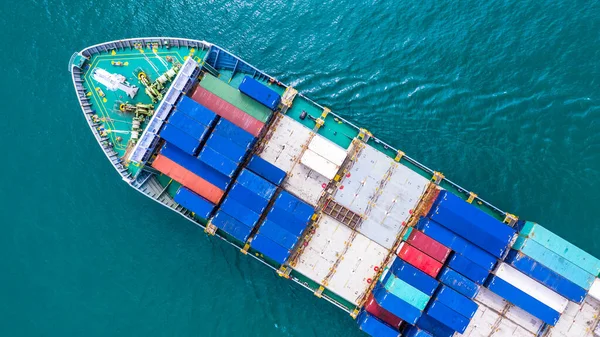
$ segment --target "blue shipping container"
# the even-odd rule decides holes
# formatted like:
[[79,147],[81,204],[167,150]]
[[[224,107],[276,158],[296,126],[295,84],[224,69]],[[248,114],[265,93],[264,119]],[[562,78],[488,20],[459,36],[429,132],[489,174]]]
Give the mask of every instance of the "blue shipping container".
[[165,140],[169,143],[177,147],[185,153],[193,156],[197,153],[200,147],[200,141],[184,132],[171,124],[166,124],[160,132],[159,136]]
[[586,295],[587,291],[581,287],[565,278],[531,258],[515,250],[511,250],[505,259],[505,262],[511,265],[518,270],[530,277],[545,285],[559,294],[573,302],[578,303],[582,303]]
[[278,207],[287,212],[293,214],[296,219],[305,224],[309,223],[311,219],[315,212],[314,208],[286,191],[282,191],[277,198],[274,204]]
[[217,119],[217,115],[212,111],[190,98],[184,95],[179,102],[176,107],[177,111],[182,112],[195,120],[200,123],[208,127],[212,126]]
[[218,211],[215,217],[210,222],[217,227],[230,235],[238,240],[242,242],[246,242],[251,232],[252,228],[249,227],[237,220],[223,212]]
[[444,267],[439,277],[440,282],[452,288],[458,292],[471,299],[474,299],[479,291],[479,285],[453,270],[448,267]]
[[276,110],[279,104],[281,99],[280,95],[273,90],[269,88],[265,85],[254,79],[250,76],[245,76],[239,86],[239,90],[243,93],[257,101],[272,110]]
[[276,186],[271,183],[248,170],[244,168],[237,178],[236,182],[241,185],[263,198],[269,200],[271,199],[277,188]]
[[286,175],[284,171],[256,155],[253,155],[247,166],[248,169],[269,181],[274,184],[279,186],[283,181]]
[[497,258],[459,236],[432,220],[425,218],[421,218],[417,224],[417,228],[427,235],[458,253],[464,256],[489,271],[493,269],[497,261]]
[[283,210],[276,206],[275,206],[268,212],[267,219],[277,224],[291,233],[299,237],[307,226],[307,224],[300,221],[294,217],[294,215]]
[[213,132],[213,134],[223,137],[232,141],[236,144],[245,149],[249,148],[253,145],[255,138],[248,132],[235,125],[227,120],[222,118],[217,124]]
[[181,186],[177,192],[174,197],[175,202],[176,202],[194,213],[201,218],[208,219],[215,206],[215,205],[185,187]]
[[210,183],[223,190],[228,186],[230,179],[226,176],[200,161],[196,158],[184,152],[180,149],[170,144],[165,144],[159,152],[176,163],[197,175]]
[[433,301],[426,310],[427,315],[431,316],[431,317],[450,328],[460,333],[464,333],[470,321],[471,320],[467,318],[458,313],[442,303],[438,301]]
[[483,284],[490,272],[484,269],[471,261],[465,257],[459,254],[453,253],[453,255],[449,261],[448,266],[456,271],[460,274],[464,276],[478,284]]
[[226,157],[207,146],[205,146],[200,153],[198,157],[204,163],[230,178],[233,177],[234,173],[238,166],[237,164]]
[[393,262],[390,270],[394,275],[420,291],[428,295],[428,296],[432,296],[438,286],[439,282],[435,279],[413,266],[399,258],[396,257]]
[[240,163],[244,157],[248,150],[236,144],[230,140],[221,136],[214,134],[211,134],[206,143],[206,146],[210,147],[216,151],[224,155],[231,160],[236,163]]
[[414,325],[419,317],[420,317],[422,312],[415,307],[397,297],[391,293],[387,292],[379,281],[373,291],[373,295],[377,303],[384,309],[388,311],[401,319],[409,324]]
[[497,257],[503,257],[516,233],[514,229],[508,226],[479,209],[473,205],[466,202],[455,195],[446,191],[442,191],[436,200],[436,204],[430,212],[430,218],[435,221],[475,244],[486,251]]
[[547,324],[554,326],[560,317],[560,313],[547,306],[533,297],[508,283],[497,276],[493,276],[488,280],[487,285],[488,289],[518,307],[526,311],[532,315],[538,318]]
[[478,305],[472,300],[459,293],[448,286],[442,285],[438,293],[436,294],[435,299],[436,300],[462,315],[470,320],[474,315],[478,308]]
[[224,212],[251,228],[253,228],[257,223],[260,217],[260,215],[256,213],[229,196],[228,196],[221,205],[220,210],[222,212]]
[[417,326],[422,329],[429,332],[436,337],[453,337],[455,331],[453,330],[426,314],[423,314],[417,322]]
[[265,236],[257,233],[254,237],[251,243],[251,247],[263,254],[263,255],[280,264],[284,264],[287,259],[290,256],[291,252],[285,248],[279,245]]
[[255,213],[262,214],[268,204],[268,200],[265,199],[257,195],[251,191],[240,185],[236,183],[232,188],[228,194],[228,198],[231,198],[255,212]]
[[171,114],[168,120],[169,124],[174,126],[180,130],[191,136],[200,142],[204,139],[208,132],[207,127],[197,122],[190,117],[180,112],[176,111]]
[[299,238],[285,229],[270,220],[266,219],[260,227],[259,229],[259,233],[267,237],[281,246],[288,250],[292,250]]
[[426,331],[419,328],[415,326],[408,326],[404,331],[402,336],[405,337],[433,337],[433,335]]
[[385,323],[381,321],[374,316],[363,310],[357,317],[357,323],[360,329],[366,333],[373,337],[400,337],[399,332]]

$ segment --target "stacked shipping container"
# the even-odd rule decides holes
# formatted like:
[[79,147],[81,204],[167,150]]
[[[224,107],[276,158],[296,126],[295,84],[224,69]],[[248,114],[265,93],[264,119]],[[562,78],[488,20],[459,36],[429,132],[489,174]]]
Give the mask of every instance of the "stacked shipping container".
[[314,208],[310,206],[288,192],[282,191],[276,199],[272,207],[251,243],[252,247],[277,263],[282,264],[288,259],[294,247],[311,220],[314,213]]
[[269,182],[244,168],[237,178],[231,190],[228,194],[211,223],[225,232],[242,242],[247,241],[253,229],[257,224],[262,214],[275,192],[277,187]]
[[220,116],[226,119],[256,137],[258,136],[272,113],[270,109],[265,107],[251,98],[243,94],[239,91],[209,74],[205,74],[199,85],[192,95],[192,99],[197,102],[213,111]]

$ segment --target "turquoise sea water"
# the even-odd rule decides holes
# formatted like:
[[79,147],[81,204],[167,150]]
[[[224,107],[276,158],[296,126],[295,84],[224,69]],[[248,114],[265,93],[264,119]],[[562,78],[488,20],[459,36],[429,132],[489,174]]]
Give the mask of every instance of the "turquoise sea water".
[[93,139],[82,116],[66,69],[70,54],[89,45],[120,38],[148,36],[175,36],[204,39],[221,45],[372,132],[504,210],[538,222],[599,257],[600,222],[598,216],[600,176],[600,3],[577,1],[269,1],[253,3],[238,1],[46,1],[0,2],[2,120],[0,138],[3,142],[0,193],[0,336],[363,336],[348,315],[275,274],[222,242],[207,238],[200,229],[133,190],[120,180]]

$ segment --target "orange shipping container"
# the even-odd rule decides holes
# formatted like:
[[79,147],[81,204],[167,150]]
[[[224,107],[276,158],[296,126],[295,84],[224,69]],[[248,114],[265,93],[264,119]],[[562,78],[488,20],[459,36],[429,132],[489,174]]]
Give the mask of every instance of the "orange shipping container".
[[176,181],[215,204],[217,204],[225,193],[220,189],[181,166],[169,159],[159,154],[152,164],[152,167]]

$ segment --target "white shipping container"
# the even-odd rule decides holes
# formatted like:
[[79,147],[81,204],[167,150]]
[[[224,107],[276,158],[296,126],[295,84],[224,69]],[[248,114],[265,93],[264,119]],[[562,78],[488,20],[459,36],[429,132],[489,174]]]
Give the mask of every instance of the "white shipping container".
[[327,159],[332,162],[339,167],[344,161],[347,155],[346,150],[322,136],[317,134],[311,141],[308,146],[308,150],[309,149]]
[[566,308],[569,302],[568,300],[524,274],[505,263],[501,263],[495,273],[495,275],[541,302],[561,314]]
[[352,230],[336,220],[326,215],[323,215],[318,221],[318,226],[308,244],[298,258],[294,269],[320,285],[344,249],[351,236]]
[[333,179],[339,170],[339,166],[309,149],[306,149],[301,159],[301,163],[322,175],[329,180]]
[[289,173],[293,167],[297,158],[299,158],[302,151],[302,146],[308,144],[312,131],[298,122],[287,116],[282,116],[276,124],[270,129],[275,131],[268,135],[268,141],[259,156],[287,173]]
[[353,240],[347,251],[343,256],[335,272],[329,281],[327,288],[343,298],[354,304],[358,304],[358,301],[372,283],[376,281],[375,277],[378,271],[381,267],[388,253],[388,251],[373,241],[358,233]]
[[600,279],[596,277],[593,283],[588,292],[588,295],[599,301],[600,301]]

